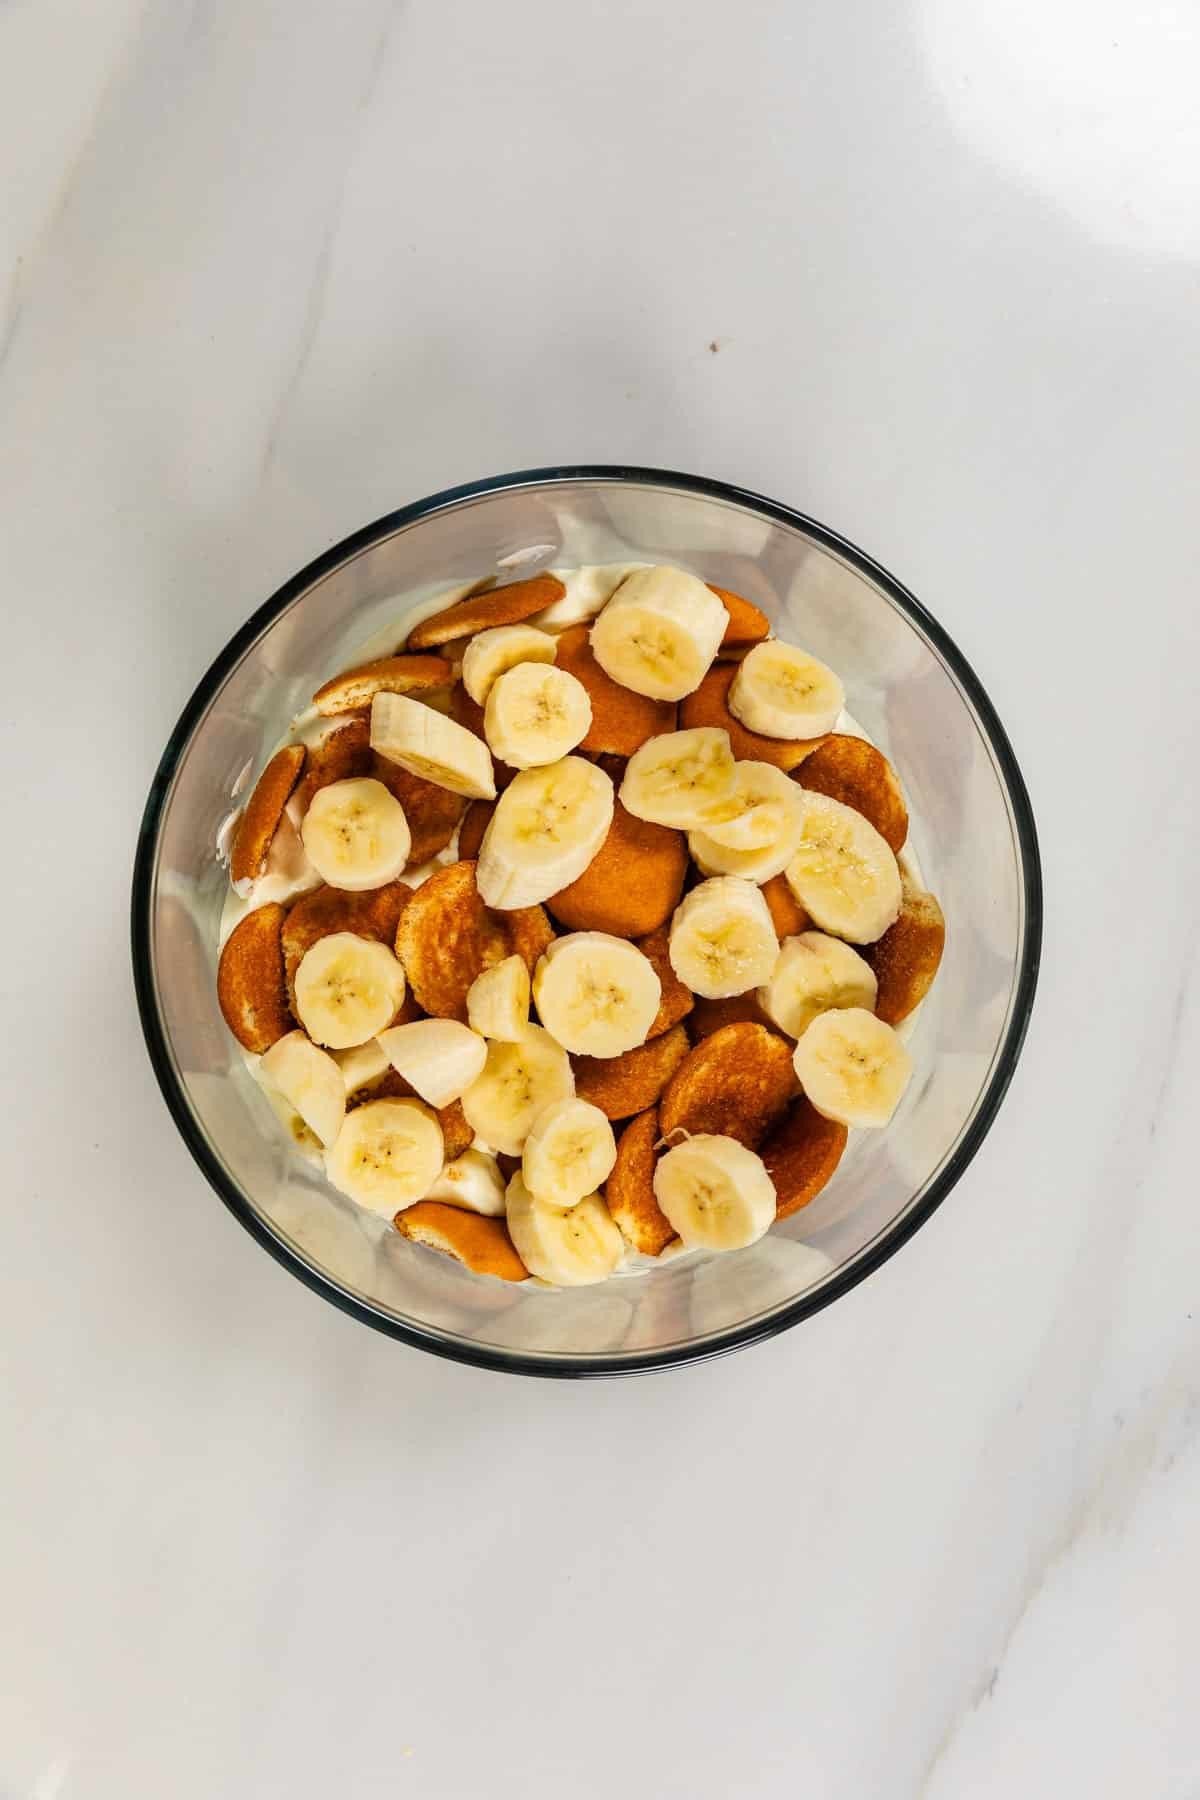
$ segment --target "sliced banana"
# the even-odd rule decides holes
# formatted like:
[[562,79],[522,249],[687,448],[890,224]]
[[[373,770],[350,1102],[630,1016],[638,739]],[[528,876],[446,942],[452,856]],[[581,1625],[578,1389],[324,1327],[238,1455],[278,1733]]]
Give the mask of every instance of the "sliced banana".
[[474,798],[494,799],[496,791],[491,756],[486,744],[460,724],[423,703],[401,695],[382,693],[375,695],[371,708],[370,741],[373,750],[415,775],[458,794]]
[[804,815],[799,843],[784,875],[797,900],[821,929],[856,943],[875,943],[899,916],[902,902],[901,877],[896,857],[880,834],[860,813],[822,794],[803,789]]
[[432,1106],[442,1108],[457,1100],[482,1072],[487,1056],[485,1040],[468,1026],[449,1019],[429,1018],[398,1025],[380,1033],[377,1040],[392,1066],[417,1093]]
[[381,781],[366,777],[333,782],[317,791],[304,816],[300,833],[306,856],[323,880],[333,887],[354,891],[378,888],[394,880],[406,866],[411,846],[411,832],[402,806]]
[[616,1142],[611,1123],[599,1108],[577,1097],[553,1103],[538,1116],[523,1148],[522,1173],[529,1192],[540,1201],[566,1210],[603,1185],[616,1162]]
[[736,764],[735,784],[727,817],[719,817],[704,829],[689,833],[689,850],[702,873],[735,875],[762,884],[783,872],[799,844],[804,820],[804,794],[782,770],[760,761],[743,761]]
[[736,782],[736,767],[727,731],[718,728],[699,727],[653,737],[638,749],[628,760],[620,791],[621,802],[627,811],[645,821],[687,830],[703,828],[725,815],[733,800]]
[[340,1070],[346,1095],[349,1096],[378,1080],[390,1067],[388,1059],[378,1042],[373,1038],[359,1045],[343,1050],[334,1050],[332,1055]]
[[624,1240],[601,1198],[593,1193],[566,1210],[534,1198],[519,1172],[509,1182],[506,1201],[508,1229],[517,1253],[532,1275],[554,1286],[581,1286],[603,1281],[615,1271],[624,1257]]
[[602,932],[575,932],[555,939],[538,961],[533,976],[533,998],[543,1025],[564,1048],[575,1054],[604,1058],[617,1056],[644,1043],[661,1003],[661,981],[649,958],[632,943]]
[[696,994],[706,999],[727,998],[763,985],[770,979],[778,954],[778,942],[770,912],[758,886],[739,877],[719,877],[703,881],[686,896],[673,915],[669,938],[669,959],[678,977]]
[[476,876],[477,889],[485,904],[502,911],[537,905],[577,879],[601,847],[612,822],[614,803],[612,781],[603,770],[581,757],[568,756],[546,767],[519,772],[500,797],[480,847]]
[[642,563],[620,563],[604,565],[585,565],[572,569],[555,569],[550,571],[563,585],[565,593],[531,620],[532,624],[546,631],[561,631],[571,626],[588,621],[597,616],[627,576],[650,565]]
[[783,940],[771,979],[758,990],[758,1000],[774,1023],[797,1040],[820,1013],[838,1008],[862,1008],[873,1012],[877,993],[877,979],[869,964],[846,942],[818,931],[807,931]]
[[530,1024],[515,1041],[489,1041],[483,1072],[462,1096],[463,1111],[474,1134],[498,1152],[518,1156],[537,1117],[547,1106],[574,1094],[574,1078],[567,1054],[545,1029]]
[[773,638],[752,648],[741,662],[729,690],[729,710],[746,728],[765,736],[791,740],[816,738],[832,730],[845,704],[844,686],[836,673],[803,650]]
[[822,1012],[805,1030],[796,1047],[793,1067],[808,1098],[819,1113],[851,1128],[883,1128],[889,1123],[912,1075],[912,1060],[895,1030],[862,1007]]
[[760,1157],[733,1138],[712,1134],[698,1134],[664,1153],[655,1167],[652,1190],[659,1207],[686,1247],[723,1251],[744,1248],[760,1239],[775,1221],[777,1200],[776,1190]]
[[614,680],[634,691],[658,700],[674,701],[696,690],[713,661],[728,623],[728,613],[715,593],[698,578],[676,568],[661,566],[638,570],[622,583],[594,623],[590,635],[591,649],[604,671]]
[[443,1165],[443,1137],[437,1121],[418,1101],[385,1099],[369,1101],[351,1112],[326,1159],[326,1172],[333,1185],[364,1208],[389,1218],[424,1197],[439,1175]]
[[330,1146],[336,1139],[344,1122],[346,1110],[346,1092],[339,1066],[329,1054],[312,1043],[303,1031],[296,1030],[285,1035],[263,1054],[258,1065],[260,1075],[286,1100],[323,1145]]
[[502,1217],[505,1212],[505,1181],[495,1156],[476,1148],[471,1148],[446,1164],[425,1197],[490,1217]]
[[485,709],[484,733],[496,758],[517,770],[554,764],[576,747],[587,734],[592,722],[591,702],[582,683],[566,670],[536,662],[522,662],[502,673],[490,688]]
[[468,693],[479,706],[484,706],[493,686],[500,676],[517,665],[525,663],[551,664],[555,661],[556,647],[554,637],[526,623],[493,627],[478,632],[468,643],[463,655],[461,678]]
[[531,996],[530,975],[524,959],[518,955],[513,955],[481,972],[468,989],[466,999],[468,1021],[472,1029],[483,1037],[508,1041],[516,1041],[528,1025]]
[[303,956],[294,975],[295,1011],[312,1041],[331,1049],[346,1049],[366,1043],[390,1025],[405,996],[405,978],[402,966],[386,946],[346,931],[320,938]]

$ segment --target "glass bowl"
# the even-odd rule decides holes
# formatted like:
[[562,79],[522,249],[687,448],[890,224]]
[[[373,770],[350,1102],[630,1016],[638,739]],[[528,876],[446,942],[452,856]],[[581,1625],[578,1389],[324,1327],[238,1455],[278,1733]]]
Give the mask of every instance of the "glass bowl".
[[[538,470],[481,481],[402,508],[357,533],[298,573],[247,621],[200,682],[170,739],[153,782],[137,846],[132,903],[133,961],[140,1013],[154,1071],[184,1140],[209,1182],[253,1237],[292,1273],[356,1318],[416,1347],[478,1365],[538,1375],[589,1376],[641,1371],[716,1355],[780,1331],[835,1300],[897,1250],[949,1193],[981,1145],[1014,1071],[1035,991],[1041,932],[1040,874],[1034,820],[1013,751],[981,684],[945,632],[894,578],[838,535],[787,507],[712,480],[660,471],[604,466]],[[494,571],[636,560],[679,563],[763,607],[776,629],[839,670],[851,713],[896,764],[911,802],[911,845],[948,918],[946,956],[911,1040],[916,1072],[889,1130],[854,1134],[836,1176],[815,1200],[748,1250],[679,1260],[591,1288],[557,1291],[484,1279],[400,1237],[389,1225],[340,1198],[290,1145],[222,1020],[215,994],[218,925],[228,883],[213,846],[245,765],[259,766],[320,681],[389,624],[439,589]]]

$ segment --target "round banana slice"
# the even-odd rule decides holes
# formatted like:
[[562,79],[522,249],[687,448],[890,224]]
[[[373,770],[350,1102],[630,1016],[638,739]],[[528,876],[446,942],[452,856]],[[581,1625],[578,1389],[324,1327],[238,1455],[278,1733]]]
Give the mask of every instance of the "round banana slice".
[[661,983],[649,959],[632,942],[599,932],[578,932],[555,939],[538,962],[533,976],[533,997],[541,1020],[556,1041],[572,1053],[596,1057],[615,1057],[645,1042],[661,1002]]
[[341,1069],[331,1056],[311,1042],[304,1032],[296,1030],[287,1034],[266,1051],[258,1065],[258,1073],[286,1100],[323,1145],[330,1146],[339,1135],[346,1115],[346,1091]]
[[577,746],[587,734],[593,717],[587,692],[575,676],[562,669],[536,662],[521,662],[502,673],[490,688],[485,709],[485,736],[494,755],[512,768],[528,769],[558,762]]
[[832,670],[804,651],[778,640],[769,640],[752,648],[741,662],[729,690],[728,708],[747,728],[762,735],[782,739],[812,739],[831,731],[843,708],[846,696],[840,679]]
[[705,880],[691,891],[676,910],[670,927],[669,958],[676,973],[693,993],[709,999],[729,997],[763,985],[770,979],[778,954],[778,943],[768,907],[756,885],[739,877],[722,877]]
[[902,883],[896,857],[882,837],[862,815],[823,794],[803,790],[804,814],[799,844],[785,871],[786,881],[819,928],[857,943],[875,943],[898,918],[902,902]]
[[406,865],[411,847],[411,834],[403,808],[381,781],[367,777],[334,782],[317,791],[303,818],[300,832],[304,849],[316,872],[331,886],[352,892],[381,887],[396,879]]
[[695,690],[715,657],[729,619],[721,600],[698,578],[672,567],[650,567],[631,574],[618,588],[593,625],[590,642],[597,660],[609,676],[634,691],[658,700],[675,701]]
[[520,1173],[515,1173],[507,1189],[507,1222],[513,1244],[530,1274],[554,1286],[581,1286],[603,1281],[618,1268],[624,1256],[624,1240],[600,1196],[591,1194],[566,1211],[534,1198]]
[[549,1205],[568,1209],[602,1186],[616,1162],[616,1142],[611,1124],[599,1108],[581,1099],[570,1098],[554,1103],[539,1115],[523,1147],[522,1171],[525,1183],[533,1197]]
[[490,1041],[483,1072],[462,1096],[462,1108],[468,1123],[475,1135],[501,1154],[520,1155],[535,1120],[547,1106],[574,1094],[574,1079],[567,1054],[545,1029],[529,1024],[516,1041]]
[[861,1007],[823,1012],[805,1030],[796,1047],[793,1067],[808,1099],[821,1115],[852,1128],[883,1128],[889,1123],[910,1080],[913,1066],[911,1058],[894,1029]]
[[555,639],[547,633],[527,624],[496,626],[482,631],[468,642],[463,655],[461,677],[469,695],[479,706],[484,706],[491,689],[502,674],[522,663],[553,664],[556,653]]
[[629,813],[645,821],[687,830],[704,828],[727,813],[735,793],[736,767],[727,732],[719,728],[699,727],[653,737],[629,758],[620,790],[620,801]]
[[751,761],[737,763],[734,795],[729,806],[737,809],[731,817],[718,819],[704,830],[689,833],[689,852],[704,875],[735,875],[762,885],[782,873],[800,843],[804,814],[804,797],[794,781],[773,765]]
[[516,1041],[528,1025],[531,996],[530,974],[523,957],[512,955],[480,973],[468,989],[466,999],[468,1021],[472,1030],[489,1039]]
[[434,1107],[443,1108],[458,1100],[483,1071],[488,1049],[483,1038],[466,1025],[447,1019],[422,1019],[392,1027],[380,1033],[377,1041],[393,1067],[419,1096]]
[[468,798],[492,799],[496,792],[491,756],[487,745],[464,726],[421,702],[393,693],[378,693],[371,704],[370,747],[380,755],[425,780]]
[[495,1156],[475,1148],[471,1148],[444,1165],[440,1175],[428,1191],[426,1199],[438,1201],[488,1217],[502,1217],[505,1212],[505,1181]]
[[732,1138],[711,1134],[698,1134],[663,1154],[654,1171],[653,1190],[659,1207],[686,1247],[723,1251],[744,1248],[760,1239],[776,1220],[776,1191],[760,1157]]
[[862,1008],[873,1012],[877,994],[877,979],[869,964],[846,942],[817,931],[806,931],[783,941],[771,979],[758,992],[758,998],[767,1014],[779,1028],[797,1040],[820,1013],[833,1009]]
[[302,957],[294,976],[295,1011],[312,1041],[331,1049],[349,1049],[375,1037],[391,1023],[405,996],[405,978],[403,968],[388,947],[344,931],[320,938]]
[[477,891],[486,905],[504,911],[537,905],[577,879],[603,844],[613,819],[614,799],[611,779],[599,767],[581,757],[567,756],[547,767],[524,770],[514,778],[499,799],[481,843],[476,874]]
[[417,1101],[386,1099],[368,1102],[351,1112],[326,1159],[326,1173],[335,1187],[366,1209],[389,1218],[422,1198],[437,1179],[443,1165],[443,1140],[439,1124]]

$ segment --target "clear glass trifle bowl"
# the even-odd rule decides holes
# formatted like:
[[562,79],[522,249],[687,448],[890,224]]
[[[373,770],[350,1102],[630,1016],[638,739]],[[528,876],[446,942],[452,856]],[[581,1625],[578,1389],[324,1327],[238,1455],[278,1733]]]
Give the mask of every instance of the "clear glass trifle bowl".
[[[575,467],[498,476],[406,506],[367,527],[302,570],[249,619],[199,683],[166,747],[148,800],[137,849],[132,902],[133,961],[141,1018],[154,1070],[182,1137],[211,1185],[254,1238],[294,1274],[355,1317],[412,1345],[469,1363],[535,1375],[588,1376],[642,1371],[712,1356],[778,1332],[839,1297],[895,1251],[950,1192],[982,1142],[1012,1076],[1032,1007],[1042,932],[1037,838],[1026,789],[1005,732],[973,671],[942,628],[894,578],[838,535],[787,507],[702,477],[623,467]],[[557,1290],[484,1278],[414,1243],[338,1194],[294,1149],[224,1023],[215,994],[219,928],[229,880],[215,847],[245,765],[259,769],[317,686],[387,626],[403,640],[406,614],[440,591],[495,572],[525,575],[543,568],[635,561],[677,564],[758,604],[779,636],[801,644],[842,676],[850,714],[896,766],[910,803],[910,846],[948,921],[945,957],[908,1043],[916,1071],[888,1129],[854,1133],[833,1179],[812,1202],[746,1250],[687,1257],[590,1287]]]

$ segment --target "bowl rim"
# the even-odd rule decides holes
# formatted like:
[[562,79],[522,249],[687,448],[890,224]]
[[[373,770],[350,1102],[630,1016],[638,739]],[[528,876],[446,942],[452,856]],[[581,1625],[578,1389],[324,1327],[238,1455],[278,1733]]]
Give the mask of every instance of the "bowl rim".
[[[152,1067],[165,1103],[197,1166],[235,1218],[285,1269],[348,1315],[406,1344],[457,1362],[517,1374],[569,1379],[632,1375],[705,1361],[775,1336],[836,1301],[888,1261],[933,1214],[964,1174],[991,1128],[1014,1074],[1028,1027],[1038,978],[1043,928],[1043,890],[1038,838],[1028,791],[1010,740],[979,678],[952,638],[916,597],[882,565],[844,536],[798,510],[737,485],[695,474],[629,465],[583,464],[511,472],[445,489],[383,515],[318,555],[263,602],[220,651],[190,695],[158,761],[139,828],[134,861],[130,916],[133,971],[138,1012]],[[1020,855],[1025,926],[1007,1031],[974,1118],[927,1191],[862,1253],[809,1296],[803,1295],[770,1315],[703,1340],[629,1356],[604,1355],[557,1356],[507,1350],[423,1331],[378,1311],[310,1266],[267,1227],[212,1153],[178,1081],[157,1003],[151,945],[155,860],[166,801],[184,750],[215,694],[254,640],[305,590],[380,541],[424,518],[487,495],[540,486],[593,482],[664,487],[729,502],[801,531],[869,577],[932,642],[973,705],[999,769],[1013,816]]]

